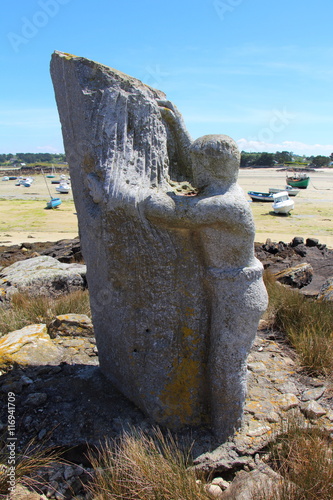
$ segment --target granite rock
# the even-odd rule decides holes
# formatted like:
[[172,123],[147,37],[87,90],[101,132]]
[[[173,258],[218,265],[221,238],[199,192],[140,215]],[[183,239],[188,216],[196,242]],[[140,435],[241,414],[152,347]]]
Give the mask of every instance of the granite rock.
[[86,281],[85,277],[86,271],[86,266],[81,264],[68,264],[59,262],[57,259],[47,256],[40,256],[16,262],[8,267],[2,269],[0,273],[0,287],[3,291],[5,299],[10,299],[12,295],[18,292],[25,293],[34,296],[42,295],[55,297],[67,293],[86,288]]
[[[57,52],[52,55],[51,71],[70,170],[90,293],[92,313],[101,369],[116,387],[158,423],[176,429],[189,425],[209,424],[220,439],[227,439],[241,425],[246,391],[246,359],[254,339],[259,319],[267,304],[267,297],[262,278],[262,266],[254,255],[254,224],[250,208],[242,190],[237,183],[240,155],[236,144],[230,137],[207,135],[192,141],[177,109],[161,91],[151,88],[134,78],[84,58]],[[188,188],[180,191],[176,185],[184,181]]]

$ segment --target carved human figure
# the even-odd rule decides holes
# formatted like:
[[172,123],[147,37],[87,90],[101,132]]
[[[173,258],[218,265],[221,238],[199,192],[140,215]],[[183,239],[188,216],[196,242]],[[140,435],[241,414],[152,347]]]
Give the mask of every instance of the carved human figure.
[[170,193],[154,191],[144,204],[147,218],[155,225],[183,228],[196,233],[199,237],[205,268],[205,285],[210,301],[210,321],[208,370],[212,427],[214,431],[219,437],[226,439],[241,425],[246,389],[246,360],[257,329],[259,319],[267,305],[267,295],[262,279],[262,266],[254,255],[254,242],[255,230],[250,208],[241,188],[236,184],[239,165],[240,155],[236,144],[230,137],[223,135],[209,135],[197,139],[191,146],[194,182],[199,191],[199,195],[186,197]]
[[[175,429],[205,423],[210,414],[214,432],[222,442],[240,425],[246,386],[246,358],[255,333],[260,315],[266,304],[266,295],[262,280],[262,267],[253,255],[254,227],[250,209],[242,191],[236,184],[240,155],[234,142],[226,136],[207,136],[192,142],[178,110],[162,92],[116,70],[87,59],[56,51],[52,56],[51,72],[63,133],[65,150],[70,169],[82,251],[86,262],[92,314],[101,370],[117,388],[159,424]],[[196,196],[179,196],[168,192],[171,188],[170,178],[175,182],[188,181],[200,190]]]

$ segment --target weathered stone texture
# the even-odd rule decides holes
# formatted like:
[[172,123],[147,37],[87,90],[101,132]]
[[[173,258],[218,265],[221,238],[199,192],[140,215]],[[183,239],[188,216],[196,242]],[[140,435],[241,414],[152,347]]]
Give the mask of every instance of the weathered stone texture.
[[[252,216],[244,194],[236,183],[240,156],[236,144],[228,136],[205,136],[192,143],[177,109],[162,93],[129,76],[86,59],[56,52],[52,57],[51,71],[63,132],[66,155],[69,161],[83,253],[86,263],[94,327],[102,370],[122,392],[159,423],[173,428],[211,422],[215,433],[224,440],[240,425],[246,389],[246,358],[255,334],[259,318],[266,305],[266,295],[262,281],[262,265],[255,259],[253,250],[254,230]],[[176,186],[180,180],[194,185],[181,196]]]
[[17,262],[1,270],[0,275],[0,288],[3,292],[3,297],[10,299],[16,292],[26,293],[32,296],[44,295],[45,296],[56,296],[86,288],[86,266],[81,264],[68,264],[59,262],[57,259],[47,256],[39,256],[32,258]]

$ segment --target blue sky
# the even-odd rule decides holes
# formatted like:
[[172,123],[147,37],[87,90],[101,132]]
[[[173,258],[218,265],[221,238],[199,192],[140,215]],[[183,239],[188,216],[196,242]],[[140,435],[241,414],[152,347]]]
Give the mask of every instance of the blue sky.
[[305,155],[333,153],[333,0],[173,0],[117,0],[3,0],[0,24],[1,42],[0,60],[2,67],[0,85],[0,153],[33,152],[63,152],[61,132],[49,70],[50,57],[54,49],[86,57],[123,71],[165,92],[181,111],[188,129],[193,138],[212,133],[228,134],[237,141],[242,151],[277,151],[286,150]]

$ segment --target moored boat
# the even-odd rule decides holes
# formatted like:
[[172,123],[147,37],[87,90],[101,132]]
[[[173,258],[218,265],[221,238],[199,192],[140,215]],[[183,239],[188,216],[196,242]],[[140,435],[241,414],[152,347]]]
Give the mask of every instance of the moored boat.
[[294,201],[289,198],[287,191],[283,191],[278,193],[273,194],[273,197],[274,201],[272,205],[273,208],[275,213],[280,214],[288,214],[293,208],[294,210]]
[[60,193],[69,193],[69,192],[71,188],[69,182],[64,180],[60,182],[59,186],[56,187],[56,191]]
[[53,197],[51,194],[49,187],[47,183],[46,177],[42,169],[42,172],[46,186],[50,196],[50,201],[48,201],[45,208],[47,209],[51,209],[56,208],[62,203],[62,200],[58,197]]
[[269,202],[273,201],[273,193],[248,191],[248,195],[251,197],[252,201],[256,201]]
[[295,196],[299,193],[299,189],[293,187],[289,185],[287,185],[283,188],[269,188],[269,192],[275,194],[273,193],[278,193],[283,191],[287,191],[288,195],[291,196]]
[[286,179],[286,183],[291,186],[294,187],[301,189],[306,189],[308,186],[310,179],[310,177],[305,173],[294,173],[291,175],[287,175]]
[[51,197],[50,201],[48,202],[46,208],[48,209],[52,209],[58,207],[62,202],[63,201],[59,198],[57,198]]
[[53,164],[52,166],[51,173],[46,175],[46,178],[55,178],[55,170]]
[[32,177],[28,177],[24,178],[23,177],[19,177],[15,185],[18,186],[30,187],[33,182],[34,179]]

